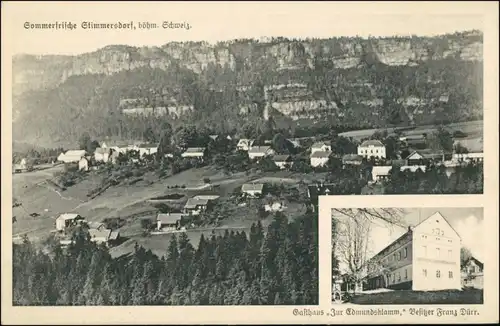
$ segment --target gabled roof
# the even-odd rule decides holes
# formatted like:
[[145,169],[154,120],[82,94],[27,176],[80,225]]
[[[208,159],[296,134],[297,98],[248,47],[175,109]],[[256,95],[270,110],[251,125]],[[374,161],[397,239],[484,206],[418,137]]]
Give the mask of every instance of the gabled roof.
[[331,154],[331,152],[327,151],[314,151],[316,152],[312,153],[310,157],[313,158],[328,158]]
[[185,214],[177,213],[161,213],[157,215],[157,222],[159,222],[163,224],[173,224],[181,220],[181,219],[184,215]]
[[76,218],[80,217],[80,215],[75,213],[64,213],[60,215],[57,219],[68,220],[76,219]]
[[101,229],[89,229],[88,231],[90,235],[91,239],[96,238],[104,238],[106,242],[109,238],[111,233],[111,229],[99,228]]
[[330,144],[326,142],[322,141],[320,142],[316,142],[310,147],[313,149],[319,149],[323,147],[324,146],[330,146]]
[[431,215],[426,218],[416,225],[414,228],[415,229],[419,226],[426,221],[431,218],[441,217],[450,227],[457,235],[460,239],[462,239],[461,238],[460,234],[456,231],[446,218],[438,211]]
[[363,159],[364,158],[360,155],[356,154],[345,154],[342,158],[343,161],[362,161]]
[[244,192],[251,191],[262,191],[264,186],[264,184],[260,183],[247,183],[242,185],[242,189],[240,189]]
[[79,156],[77,157],[85,156],[86,151],[84,150],[69,150],[64,153],[64,156]]
[[205,149],[204,147],[190,147],[189,149],[188,147],[184,153],[202,153],[206,150]]
[[384,145],[381,141],[377,140],[367,140],[363,142],[362,142],[360,146],[361,147],[375,146],[380,147],[384,147]]
[[206,200],[210,201],[211,200],[215,200],[221,197],[218,195],[198,195],[194,197],[193,198],[193,199],[200,200]]
[[265,153],[271,149],[271,147],[269,146],[253,146],[249,151],[249,153]]
[[202,206],[207,205],[209,201],[208,199],[205,199],[189,198],[184,207],[185,208],[196,208],[196,207],[201,205]]
[[218,137],[219,136],[215,134],[213,135],[209,135],[210,138],[215,141]]
[[415,172],[420,169],[423,172],[427,171],[426,170],[426,166],[424,165],[411,165],[409,166],[405,165],[400,167],[400,171],[404,171],[409,170],[412,172]]
[[483,263],[473,256],[471,256],[468,260],[468,262],[472,260],[473,261],[474,261],[476,265],[478,265],[482,270],[484,266],[484,264]]
[[378,175],[388,175],[392,168],[392,166],[373,166],[372,169],[372,173],[374,173],[374,172]]
[[289,156],[291,155],[274,155],[272,158],[273,161],[278,162],[285,162],[289,161],[291,157]]
[[237,146],[251,146],[254,142],[256,140],[250,139],[240,139],[238,142]]
[[119,232],[120,234],[119,230],[115,230],[111,231],[111,232],[109,236],[109,240],[114,241],[112,240],[117,240],[119,236]]

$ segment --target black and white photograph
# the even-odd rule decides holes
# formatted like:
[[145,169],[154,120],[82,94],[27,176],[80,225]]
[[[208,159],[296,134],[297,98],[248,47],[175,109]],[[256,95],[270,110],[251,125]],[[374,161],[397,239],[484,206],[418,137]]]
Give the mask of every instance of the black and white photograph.
[[[332,302],[359,303],[482,303],[482,247],[467,242],[469,223],[483,224],[482,210],[417,209],[401,211],[338,210],[355,221],[360,213],[366,218],[354,226],[356,253],[335,251],[352,245],[337,243],[340,228],[332,234],[334,266],[321,266],[320,247],[329,252],[330,234],[321,233],[319,197],[348,195],[360,199],[390,194],[409,201],[408,195],[484,195],[484,143],[488,143],[483,74],[488,36],[484,16],[472,14],[382,12],[378,15],[359,9],[343,15],[344,5],[314,3],[315,9],[305,10],[305,3],[252,3],[124,2],[119,5],[105,1],[88,3],[8,3],[9,17],[8,62],[12,96],[7,105],[12,149],[1,164],[12,181],[2,183],[12,191],[1,202],[13,216],[3,213],[3,235],[7,234],[12,295],[7,300],[17,309],[29,307],[110,306],[158,306],[162,309],[194,309],[198,306],[258,306],[259,310],[281,305],[291,319],[310,314],[302,305],[320,309],[325,287],[320,271],[333,271]],[[452,260],[437,263],[410,261],[413,270],[406,276],[403,270],[372,275],[366,270],[369,259],[384,248],[427,232],[426,218],[445,227],[441,240],[453,239],[453,246],[443,243],[442,256],[452,247]],[[393,231],[383,236],[371,235],[377,227],[365,225],[364,221],[391,225],[380,229]]]
[[362,305],[431,304],[483,304],[484,264],[485,245],[483,208],[456,207],[426,208],[341,208],[332,210],[332,303],[337,304],[345,303]]

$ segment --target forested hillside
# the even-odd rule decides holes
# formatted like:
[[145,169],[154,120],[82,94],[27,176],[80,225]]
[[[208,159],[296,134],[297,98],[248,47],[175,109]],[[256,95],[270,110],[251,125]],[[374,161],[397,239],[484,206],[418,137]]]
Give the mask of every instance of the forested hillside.
[[[92,138],[101,138],[105,136],[140,137],[147,128],[158,129],[164,119],[176,127],[189,123],[195,123],[218,132],[241,132],[246,124],[258,129],[266,116],[273,117],[280,128],[303,128],[298,126],[328,123],[329,127],[349,129],[462,121],[482,118],[482,33],[474,31],[436,37],[342,38],[294,40],[279,38],[266,41],[236,40],[211,45],[204,43],[170,43],[161,47],[141,48],[122,46],[109,46],[95,52],[74,56],[18,56],[13,58],[14,90],[13,111],[15,140],[54,146],[59,141],[76,141],[85,132],[89,132]],[[124,116],[119,102],[124,99],[142,99],[144,107],[166,107],[175,111],[182,106],[192,106],[193,110],[186,113],[141,119]],[[285,86],[284,90],[268,90],[278,85]],[[292,84],[301,84],[299,89],[287,89]]]
[[84,231],[76,232],[73,238],[75,243],[64,251],[57,245],[48,254],[38,251],[27,240],[22,244],[13,244],[13,305],[20,305],[279,305],[300,304],[313,305],[318,304],[318,248],[317,215],[309,214],[289,223],[287,217],[277,214],[265,233],[259,221],[253,225],[248,235],[243,232],[227,232],[222,236],[201,237],[197,245],[193,246],[185,233],[173,237],[165,252],[165,257],[158,257],[138,245],[134,253],[128,256],[112,259],[106,248],[97,246],[90,241]]

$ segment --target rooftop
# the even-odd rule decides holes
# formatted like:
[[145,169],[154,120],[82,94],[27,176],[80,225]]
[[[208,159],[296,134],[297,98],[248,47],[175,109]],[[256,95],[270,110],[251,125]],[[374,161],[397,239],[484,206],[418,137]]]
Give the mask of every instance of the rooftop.
[[322,141],[320,142],[315,142],[312,146],[312,148],[320,148],[324,146],[328,146],[330,145],[326,142]]
[[310,157],[313,158],[328,158],[331,154],[331,152],[327,151],[314,151],[316,152],[312,153]]
[[196,207],[201,205],[202,206],[207,205],[209,201],[208,199],[190,198],[186,203],[184,207],[185,208],[196,208]]
[[159,222],[163,224],[173,224],[181,220],[181,219],[184,215],[185,214],[177,213],[161,213],[157,215],[157,222]]
[[58,218],[58,219],[69,220],[75,219],[79,217],[80,217],[80,215],[75,213],[65,213],[61,214]]
[[91,238],[91,239],[98,238],[104,238],[106,241],[109,240],[110,235],[111,233],[111,229],[99,228],[101,229],[89,229],[88,231]]
[[249,151],[249,153],[264,153],[271,149],[271,147],[269,146],[253,146]]
[[205,150],[205,148],[201,147],[190,147],[189,149],[188,147],[184,153],[203,153]]
[[377,140],[367,140],[363,142],[362,142],[360,146],[361,147],[375,146],[379,147],[383,147],[384,145],[381,141]]
[[264,184],[260,183],[247,183],[242,185],[242,190],[243,192],[248,191],[262,191],[264,186]]
[[290,155],[274,155],[272,158],[273,161],[278,162],[288,161],[290,159]]

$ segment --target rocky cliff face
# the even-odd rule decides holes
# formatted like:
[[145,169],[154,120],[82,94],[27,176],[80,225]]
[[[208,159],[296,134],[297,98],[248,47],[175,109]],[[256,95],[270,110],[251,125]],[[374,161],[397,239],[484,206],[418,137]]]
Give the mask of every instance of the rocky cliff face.
[[373,39],[348,38],[321,40],[294,41],[283,39],[261,42],[249,40],[245,42],[226,42],[215,45],[204,43],[170,43],[160,47],[148,47],[138,48],[126,46],[108,46],[97,51],[75,56],[44,56],[20,55],[13,58],[13,76],[14,92],[17,94],[26,90],[34,90],[54,87],[73,75],[100,74],[111,74],[121,71],[144,67],[166,69],[174,63],[200,74],[211,66],[234,70],[264,65],[275,70],[314,69],[316,60],[329,62],[336,68],[352,68],[362,63],[368,53],[381,63],[392,66],[403,65],[413,65],[429,60],[438,60],[450,57],[460,60],[473,60],[482,61],[482,34],[478,32],[466,32],[466,33],[430,38],[395,38]]

